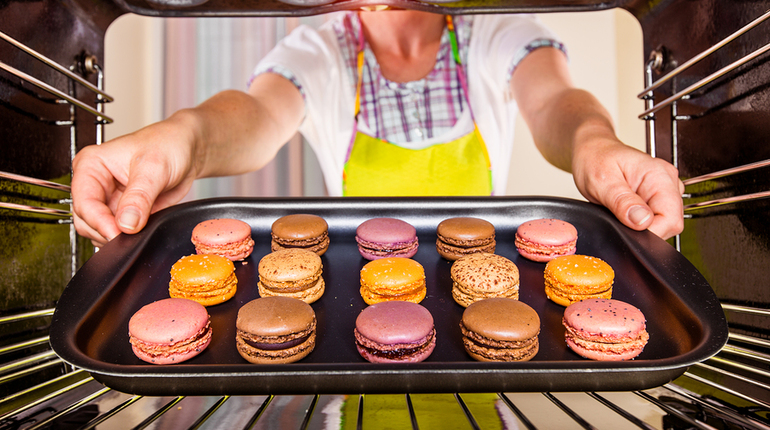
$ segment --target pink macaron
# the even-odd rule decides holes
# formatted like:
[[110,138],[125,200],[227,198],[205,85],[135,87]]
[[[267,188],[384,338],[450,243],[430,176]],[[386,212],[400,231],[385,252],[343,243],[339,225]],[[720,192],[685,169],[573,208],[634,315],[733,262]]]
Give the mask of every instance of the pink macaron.
[[199,354],[208,347],[211,341],[212,333],[209,316],[204,306],[192,300],[177,298],[168,298],[151,303],[141,308],[130,318],[128,326],[130,340],[134,354],[143,361],[154,364],[174,364],[183,362]]
[[587,299],[569,305],[565,310],[562,322],[566,329],[565,338],[568,347],[581,356],[585,358],[602,361],[614,361],[631,360],[640,354],[648,341],[649,335],[646,329],[646,321],[642,312],[637,308],[622,301],[611,299]]
[[402,220],[384,217],[370,219],[360,224],[356,231],[356,239],[360,254],[365,258],[369,260],[391,257],[400,257],[409,258],[415,255],[419,245],[415,227]]
[[426,359],[434,350],[436,342],[436,334],[432,314],[424,307],[415,303],[403,301],[386,301],[369,306],[362,311],[357,318],[354,332],[357,350],[363,358],[372,363],[395,363],[420,362]]
[[240,220],[227,218],[222,218],[218,219],[211,219],[197,224],[193,230],[191,240],[195,246],[197,254],[212,254],[219,255],[234,261],[238,261],[243,260],[249,256],[253,250],[254,242],[251,236],[251,229],[250,225]]
[[559,256],[575,254],[578,235],[576,228],[570,223],[557,219],[538,219],[525,222],[518,227],[515,237],[515,245],[520,254],[527,259],[538,262],[547,262]]

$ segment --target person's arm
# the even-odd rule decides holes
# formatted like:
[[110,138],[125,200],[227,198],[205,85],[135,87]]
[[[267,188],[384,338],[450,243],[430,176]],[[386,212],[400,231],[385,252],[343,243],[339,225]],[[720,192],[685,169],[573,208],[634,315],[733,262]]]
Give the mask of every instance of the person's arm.
[[511,79],[511,89],[539,150],[549,162],[559,168],[572,173],[578,190],[591,202],[605,205],[625,225],[636,230],[648,229],[662,238],[668,238],[681,232],[683,228],[683,210],[681,194],[685,191],[676,168],[663,160],[657,159],[624,144],[616,137],[610,116],[597,99],[590,93],[573,86],[564,54],[555,48],[541,48],[527,55],[516,68]]
[[89,238],[97,245],[104,244],[120,233],[136,233],[144,227],[150,214],[180,201],[189,190],[195,178],[240,174],[259,169],[272,160],[279,149],[298,129],[304,114],[304,102],[298,89],[287,79],[279,75],[267,73],[258,76],[251,85],[248,93],[232,90],[220,92],[194,108],[180,110],[167,119],[98,146],[92,145],[82,149],[73,160],[72,190],[75,226],[79,234]]

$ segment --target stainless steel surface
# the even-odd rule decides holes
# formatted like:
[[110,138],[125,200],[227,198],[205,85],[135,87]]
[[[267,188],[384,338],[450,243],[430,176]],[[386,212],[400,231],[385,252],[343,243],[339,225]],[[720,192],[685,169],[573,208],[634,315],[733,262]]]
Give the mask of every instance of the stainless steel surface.
[[770,50],[770,43],[760,48],[713,73],[669,97],[661,102],[646,110],[638,116],[641,120],[656,112],[670,105],[676,101],[684,99],[696,91],[737,69],[747,63],[757,58]]
[[[103,92],[101,88],[98,88],[80,76],[63,67],[49,58],[21,43],[4,33],[0,31],[0,38],[11,44],[21,50],[47,65],[49,67],[54,69],[60,73],[75,81],[89,90],[95,93],[106,102],[113,102],[113,97]],[[89,56],[89,61],[93,62],[95,57]]]
[[98,121],[103,121],[108,123],[112,123],[114,119],[102,114],[98,111],[77,99],[32,76],[5,63],[0,60],[0,69],[1,69],[23,80],[30,83],[52,95],[81,109],[95,116]]

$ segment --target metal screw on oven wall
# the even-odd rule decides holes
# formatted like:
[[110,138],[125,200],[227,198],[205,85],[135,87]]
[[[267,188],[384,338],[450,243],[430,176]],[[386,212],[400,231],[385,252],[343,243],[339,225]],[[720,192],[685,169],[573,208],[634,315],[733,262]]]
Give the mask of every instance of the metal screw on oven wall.
[[83,70],[90,74],[97,73],[99,68],[98,64],[98,60],[96,56],[88,54],[84,55],[82,60]]
[[661,47],[657,49],[651,50],[649,58],[649,63],[652,69],[653,70],[659,73],[662,72],[664,64],[664,54]]

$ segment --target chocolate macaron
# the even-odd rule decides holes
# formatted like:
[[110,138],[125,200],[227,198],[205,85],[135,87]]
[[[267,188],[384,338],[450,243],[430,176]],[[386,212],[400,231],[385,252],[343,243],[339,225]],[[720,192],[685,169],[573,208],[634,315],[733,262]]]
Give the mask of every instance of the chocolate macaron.
[[322,217],[311,214],[292,214],[281,217],[272,223],[271,230],[271,250],[276,251],[281,249],[294,248],[303,248],[314,252],[320,256],[326,252],[330,244],[330,240],[328,234],[328,224]]
[[544,280],[546,296],[555,303],[564,306],[586,299],[597,298],[611,299],[614,278],[614,272],[611,266],[599,258],[583,255],[570,255],[555,258],[547,263],[544,270]]
[[515,236],[515,245],[520,255],[530,260],[538,262],[546,262],[560,256],[575,254],[578,235],[576,228],[570,223],[557,219],[538,219],[525,222],[518,227]]
[[396,300],[418,303],[425,298],[427,291],[424,267],[416,261],[408,258],[392,257],[370,261],[360,270],[360,293],[365,302],[370,305],[377,303]]
[[251,229],[250,225],[240,220],[225,218],[207,220],[200,223],[195,226],[192,232],[191,240],[195,247],[197,254],[212,254],[219,255],[234,261],[238,261],[243,260],[249,256],[253,250],[254,242],[251,235]]
[[540,320],[535,310],[528,305],[520,301],[506,298],[493,298],[475,302],[468,306],[463,313],[460,326],[463,337],[463,345],[470,356],[479,361],[528,361],[536,355],[539,349]]
[[314,349],[316,340],[316,316],[311,306],[300,300],[287,297],[267,297],[253,300],[247,303],[239,309],[236,321],[236,344],[239,354],[248,361],[255,364],[279,364],[295,362],[305,357]]
[[173,265],[170,271],[169,294],[172,298],[181,298],[193,300],[205,306],[210,306],[222,303],[232,298],[237,290],[237,280],[234,263],[230,259],[214,254],[194,254],[180,259]]
[[649,335],[646,329],[646,321],[642,312],[637,308],[627,303],[618,300],[606,299],[588,299],[569,305],[565,310],[562,322],[566,329],[565,338],[568,347],[582,357],[594,360],[605,361],[619,361],[633,359],[639,355],[649,340]]
[[495,227],[489,222],[482,219],[470,217],[456,217],[443,220],[437,227],[437,237],[436,247],[438,252],[443,258],[454,261],[466,255],[481,252],[490,253],[494,253],[496,245],[495,236]]
[[323,294],[325,290],[325,284],[322,274],[323,267],[321,258],[315,252],[302,248],[288,248],[269,253],[262,258],[258,265],[259,279],[257,285],[260,297],[281,296],[295,298],[307,303],[312,303],[318,300]]
[[399,301],[392,301],[375,304],[367,307],[357,317],[354,332],[356,347],[362,357],[373,363],[393,363],[420,362],[429,357],[436,345],[436,334],[433,317],[425,307],[415,303]]
[[355,239],[361,256],[369,260],[391,257],[401,257],[410,258],[416,254],[419,244],[415,227],[405,221],[393,218],[372,218],[362,223],[357,227]]
[[519,269],[511,260],[499,255],[486,253],[474,253],[461,258],[454,262],[450,270],[450,274],[453,281],[452,294],[455,301],[466,308],[472,303],[481,300],[496,297],[504,297],[518,300],[519,294]]
[[176,364],[187,360],[196,356],[206,349],[211,342],[212,334],[209,316],[204,306],[192,300],[173,298],[168,298],[151,303],[142,307],[131,317],[128,324],[129,338],[133,353],[143,361],[154,364]]

